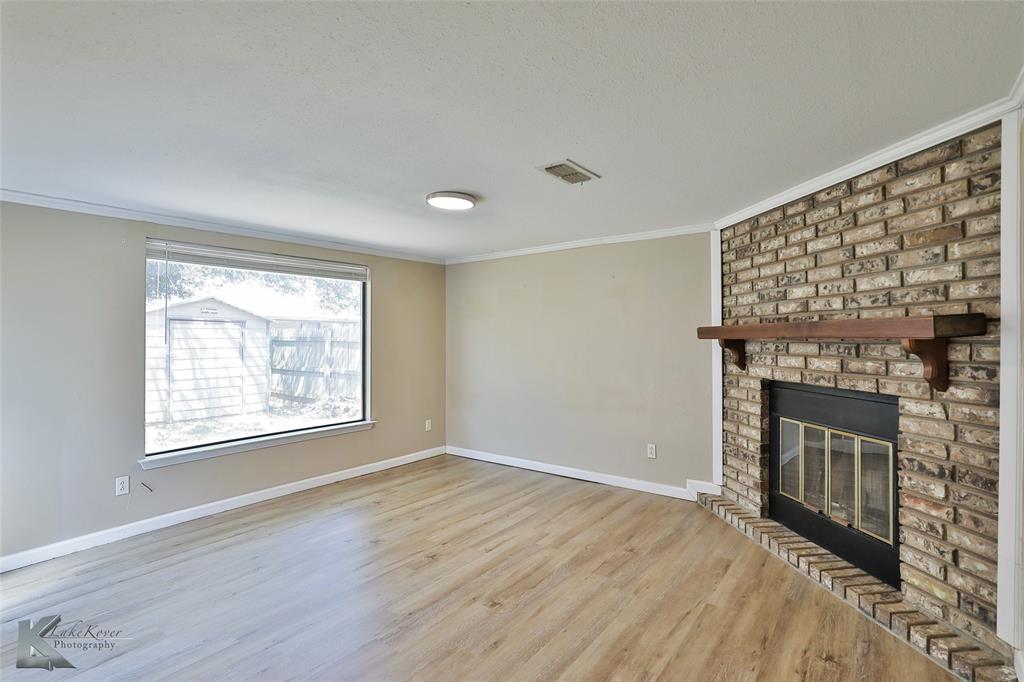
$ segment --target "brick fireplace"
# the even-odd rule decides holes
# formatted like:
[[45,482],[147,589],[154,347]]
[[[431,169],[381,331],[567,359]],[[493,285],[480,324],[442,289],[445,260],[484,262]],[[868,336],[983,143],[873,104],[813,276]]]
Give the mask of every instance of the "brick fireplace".
[[723,372],[723,498],[755,518],[769,514],[770,381],[894,396],[898,399],[897,477],[899,575],[902,599],[930,618],[949,625],[1005,656],[1010,650],[996,636],[996,564],[999,419],[1000,127],[996,123],[722,229],[722,325],[984,313],[988,327],[983,335],[949,339],[949,390],[937,391],[924,380],[921,360],[902,351],[899,340],[778,340],[746,342],[746,370],[726,361]]

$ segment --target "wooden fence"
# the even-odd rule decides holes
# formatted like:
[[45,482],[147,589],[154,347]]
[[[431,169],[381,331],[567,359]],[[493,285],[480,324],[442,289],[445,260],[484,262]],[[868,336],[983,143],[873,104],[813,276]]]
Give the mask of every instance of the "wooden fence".
[[330,399],[360,399],[362,387],[362,325],[357,321],[328,322],[290,321],[274,320],[271,325],[270,352],[271,397],[292,401],[307,403]]

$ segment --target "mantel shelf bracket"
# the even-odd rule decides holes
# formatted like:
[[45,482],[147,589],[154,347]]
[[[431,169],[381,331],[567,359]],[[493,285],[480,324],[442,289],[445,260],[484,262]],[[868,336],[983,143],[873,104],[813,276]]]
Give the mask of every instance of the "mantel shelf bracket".
[[727,355],[727,360],[735,364],[741,370],[746,370],[745,343],[745,339],[730,339],[720,338],[719,343]]
[[902,349],[909,354],[913,354],[921,360],[923,368],[923,376],[931,388],[937,391],[944,392],[949,389],[948,370],[948,339],[944,338],[926,339],[904,338],[900,340]]
[[943,393],[949,389],[948,366],[948,339],[986,334],[987,324],[986,314],[981,313],[931,315],[896,318],[844,319],[697,327],[697,337],[703,339],[717,339],[731,361],[741,370],[746,370],[745,343],[750,340],[815,339],[847,340],[859,342],[876,339],[899,339],[903,350],[919,358],[923,366],[923,377],[932,389]]

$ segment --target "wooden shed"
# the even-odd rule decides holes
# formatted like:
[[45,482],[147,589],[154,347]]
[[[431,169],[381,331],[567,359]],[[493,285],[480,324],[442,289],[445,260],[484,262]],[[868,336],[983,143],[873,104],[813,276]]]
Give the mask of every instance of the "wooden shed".
[[152,308],[146,314],[146,423],[152,423],[218,417],[268,410],[270,379],[269,349],[270,321],[266,318],[212,297]]

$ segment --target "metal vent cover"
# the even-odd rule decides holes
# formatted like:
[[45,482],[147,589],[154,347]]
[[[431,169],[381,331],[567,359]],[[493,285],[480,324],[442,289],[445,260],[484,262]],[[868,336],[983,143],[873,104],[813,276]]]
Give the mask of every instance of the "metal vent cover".
[[583,167],[570,159],[566,159],[541,166],[539,169],[547,173],[568,184],[578,185],[596,179],[600,179],[601,176]]

